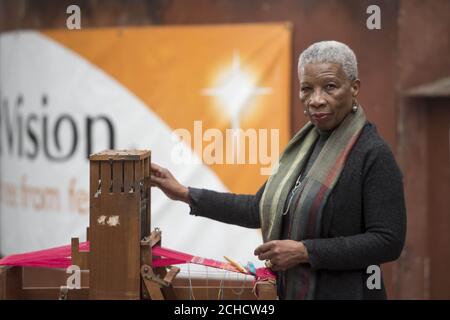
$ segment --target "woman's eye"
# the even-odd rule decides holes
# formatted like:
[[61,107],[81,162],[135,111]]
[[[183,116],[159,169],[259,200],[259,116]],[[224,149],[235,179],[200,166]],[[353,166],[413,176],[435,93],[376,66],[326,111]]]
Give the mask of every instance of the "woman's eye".
[[301,90],[301,92],[305,93],[309,91],[310,88],[308,87],[302,87]]

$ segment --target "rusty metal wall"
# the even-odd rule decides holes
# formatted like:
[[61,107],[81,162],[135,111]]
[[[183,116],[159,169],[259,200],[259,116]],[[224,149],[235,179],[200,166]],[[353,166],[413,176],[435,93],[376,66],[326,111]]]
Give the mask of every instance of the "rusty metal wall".
[[[446,236],[450,228],[448,200],[449,188],[448,153],[448,132],[442,137],[442,123],[450,124],[450,99],[438,100],[405,97],[404,93],[407,89],[442,78],[450,76],[450,40],[448,36],[450,32],[450,1],[442,0],[431,1],[403,0],[400,6],[398,21],[398,55],[397,59],[398,79],[396,87],[397,91],[398,121],[398,148],[397,157],[403,170],[408,213],[408,234],[406,247],[399,262],[398,283],[398,295],[403,298],[441,298],[450,299],[450,275],[445,271],[450,265],[450,239]],[[446,186],[441,181],[446,178]],[[441,112],[436,111],[441,107]]]
[[428,145],[429,161],[427,168],[429,175],[427,186],[428,203],[427,214],[429,223],[427,228],[428,234],[427,240],[428,244],[428,258],[429,260],[428,297],[438,299],[450,299],[450,275],[448,274],[450,263],[450,234],[449,230],[450,224],[450,180],[450,98],[440,98],[436,99],[427,99],[424,106],[428,111],[427,118],[428,128],[427,141]]

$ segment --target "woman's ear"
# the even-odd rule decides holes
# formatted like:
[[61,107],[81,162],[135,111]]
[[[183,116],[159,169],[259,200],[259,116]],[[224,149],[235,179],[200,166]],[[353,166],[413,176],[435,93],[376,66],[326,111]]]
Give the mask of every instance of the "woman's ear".
[[352,97],[354,97],[354,98],[358,95],[361,84],[360,80],[358,79],[356,79],[352,81],[351,88]]

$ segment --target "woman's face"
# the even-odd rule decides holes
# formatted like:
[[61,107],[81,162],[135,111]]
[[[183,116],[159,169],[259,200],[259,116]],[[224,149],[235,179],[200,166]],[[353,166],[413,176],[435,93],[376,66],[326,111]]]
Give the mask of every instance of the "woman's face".
[[358,79],[352,81],[348,79],[340,64],[328,63],[312,63],[305,65],[303,74],[299,73],[300,85],[300,99],[304,107],[311,122],[319,129],[323,131],[331,130],[337,127],[351,110],[353,105],[353,102],[358,93],[360,82]]

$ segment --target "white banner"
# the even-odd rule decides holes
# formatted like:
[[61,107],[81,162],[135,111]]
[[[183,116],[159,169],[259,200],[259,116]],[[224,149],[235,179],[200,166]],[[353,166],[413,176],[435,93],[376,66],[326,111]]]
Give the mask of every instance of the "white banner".
[[[120,149],[136,148],[152,150],[152,161],[165,166],[185,185],[207,188],[219,191],[229,190],[210,166],[203,164],[184,165],[175,163],[171,157],[171,151],[176,143],[171,137],[173,130],[149,105],[109,74],[77,53],[42,33],[31,31],[3,33],[0,38],[0,74],[1,78],[0,133],[0,253],[6,255],[42,249],[70,243],[70,237],[80,237],[83,241],[89,220],[89,169],[88,154],[111,148]],[[253,255],[253,249],[261,243],[260,231],[247,229],[189,215],[189,207],[183,203],[171,201],[158,190],[152,189],[152,228],[158,227],[162,229],[164,246],[196,255],[223,260],[224,254],[243,263],[258,260]],[[200,157],[186,144],[184,152],[194,158]]]

